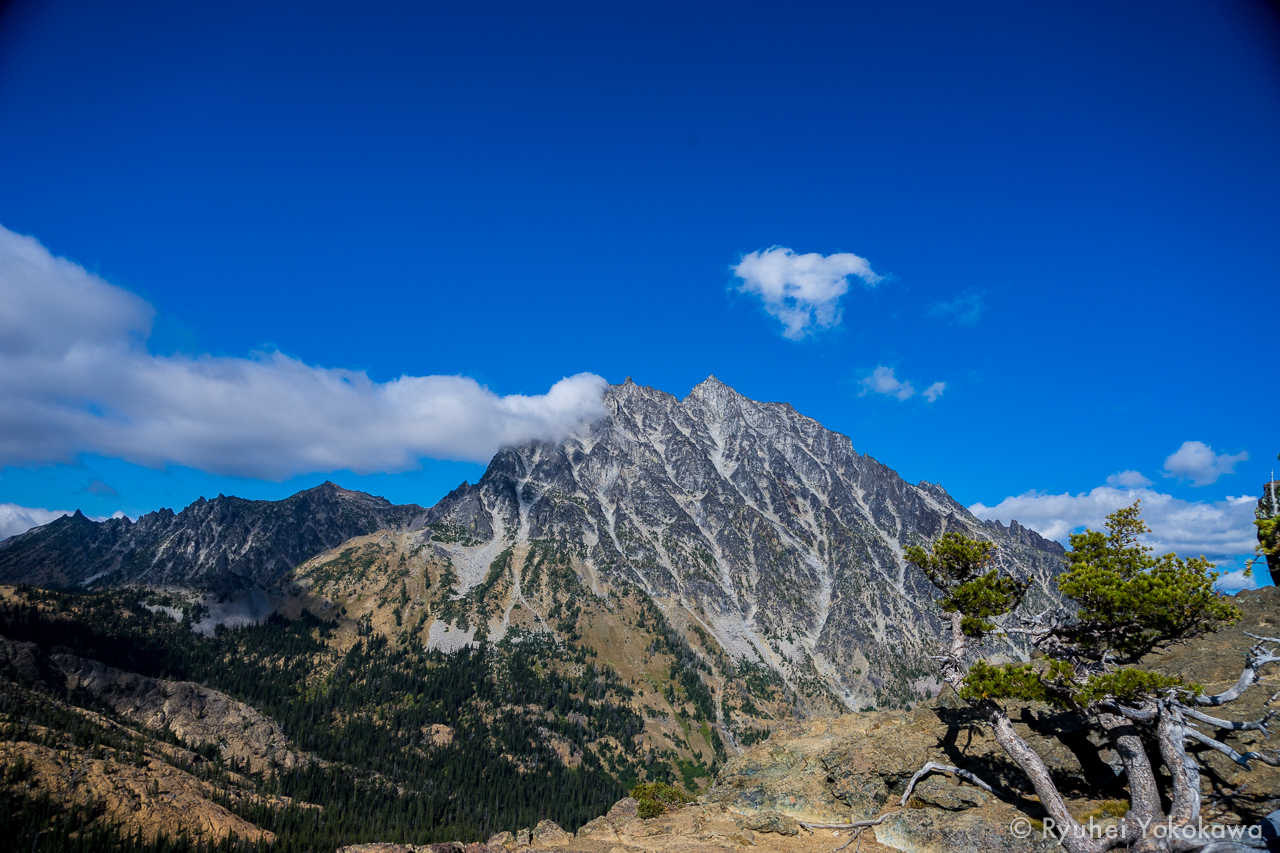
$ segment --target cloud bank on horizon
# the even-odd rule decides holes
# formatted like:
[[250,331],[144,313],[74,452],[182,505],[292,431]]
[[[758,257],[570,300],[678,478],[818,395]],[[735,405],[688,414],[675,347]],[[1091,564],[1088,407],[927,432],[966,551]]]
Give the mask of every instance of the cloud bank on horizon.
[[[1173,551],[1184,557],[1206,556],[1226,572],[1218,583],[1226,589],[1252,588],[1257,585],[1255,579],[1245,577],[1235,558],[1253,552],[1256,545],[1254,521],[1255,496],[1228,497],[1218,501],[1187,501],[1152,489],[1153,482],[1138,471],[1128,470],[1109,476],[1106,483],[1087,492],[1055,494],[1033,490],[1006,498],[992,507],[977,502],[968,508],[977,518],[1006,522],[1014,520],[1050,539],[1067,544],[1070,533],[1086,528],[1103,530],[1107,515],[1140,499],[1143,517],[1151,531],[1143,539],[1158,555]],[[1218,470],[1235,458],[1223,455],[1215,463],[1198,456],[1197,471]],[[1172,460],[1190,445],[1207,447],[1200,442],[1187,442],[1168,459]]]
[[797,254],[790,248],[776,246],[747,254],[731,270],[742,282],[736,290],[759,297],[767,313],[783,323],[783,337],[797,341],[818,331],[832,328],[842,322],[841,298],[848,292],[849,277],[857,277],[867,286],[873,286],[884,279],[876,274],[866,259],[850,253],[836,253],[826,256],[816,253]]
[[155,468],[176,464],[213,473],[273,480],[314,472],[394,473],[415,469],[422,457],[487,462],[500,447],[536,439],[557,440],[583,422],[603,417],[603,378],[586,372],[557,381],[544,395],[499,395],[463,376],[408,376],[377,383],[361,371],[316,367],[278,352],[255,353],[249,358],[152,354],[145,348],[155,310],[145,300],[48,251],[36,239],[0,228],[0,386],[0,465],[29,465],[71,461],[83,453],[96,453]]

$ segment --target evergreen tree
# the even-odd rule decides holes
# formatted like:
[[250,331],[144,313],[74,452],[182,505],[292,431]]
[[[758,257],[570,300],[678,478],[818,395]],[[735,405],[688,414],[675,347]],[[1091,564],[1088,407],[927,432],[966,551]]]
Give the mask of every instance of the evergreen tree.
[[[1258,637],[1235,686],[1211,697],[1197,685],[1137,667],[1143,655],[1213,632],[1239,619],[1239,610],[1215,592],[1213,565],[1203,558],[1183,559],[1172,553],[1157,557],[1138,538],[1147,531],[1137,502],[1108,516],[1107,530],[1072,534],[1067,570],[1059,577],[1059,589],[1075,603],[1073,610],[1012,618],[1026,588],[1023,581],[1003,575],[996,566],[994,545],[952,533],[943,536],[929,551],[913,546],[905,556],[941,591],[940,605],[951,624],[951,642],[939,658],[943,679],[992,729],[997,741],[1029,780],[1069,853],[1099,853],[1124,844],[1141,851],[1197,850],[1214,840],[1196,835],[1200,816],[1200,767],[1186,744],[1204,744],[1248,767],[1253,760],[1280,766],[1275,752],[1241,754],[1201,730],[1265,730],[1267,720],[1241,721],[1222,719],[1201,709],[1229,705],[1258,680],[1262,666],[1279,661],[1272,648],[1280,639]],[[1015,731],[1005,703],[1046,702],[1078,717],[1085,725],[1101,727],[1123,763],[1129,787],[1130,810],[1115,837],[1094,837],[1072,816],[1043,758]],[[984,639],[1002,634],[1026,637],[1038,654],[1029,662],[996,664],[977,656]],[[1157,769],[1163,762],[1170,775],[1169,808],[1163,807]],[[953,771],[990,789],[971,773],[931,764],[925,768]],[[1176,830],[1161,838],[1149,829],[1155,826]]]

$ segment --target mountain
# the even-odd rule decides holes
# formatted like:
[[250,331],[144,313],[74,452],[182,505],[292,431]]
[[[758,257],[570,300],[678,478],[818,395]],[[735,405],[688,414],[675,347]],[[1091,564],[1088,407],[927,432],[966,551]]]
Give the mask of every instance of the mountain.
[[[163,584],[221,592],[278,585],[287,577],[328,606],[388,623],[409,614],[431,648],[449,651],[485,638],[498,643],[510,629],[563,636],[576,630],[566,612],[609,622],[620,606],[610,596],[634,592],[653,604],[674,632],[695,645],[708,682],[720,690],[755,666],[768,679],[779,679],[796,714],[810,715],[866,706],[902,706],[931,696],[939,686],[929,660],[942,631],[927,579],[903,563],[902,550],[954,530],[992,540],[1009,569],[1034,580],[1032,599],[1050,600],[1064,549],[1021,526],[979,521],[935,483],[911,484],[834,432],[782,403],[753,402],[711,376],[683,399],[628,381],[605,390],[607,416],[555,443],[533,442],[500,450],[477,485],[464,484],[433,507],[401,506],[329,483],[276,502],[223,497],[141,517],[94,522],[78,513],[0,543],[0,583],[67,585]],[[352,547],[338,547],[381,530],[396,534]],[[399,585],[416,592],[401,604]]]
[[[765,666],[796,692],[800,712],[903,703],[924,698],[938,688],[930,661],[942,632],[927,579],[902,561],[903,550],[952,530],[994,541],[1007,567],[1037,582],[1031,596],[1048,599],[1065,550],[1022,526],[979,521],[935,483],[909,484],[883,464],[855,450],[850,440],[783,404],[752,401],[711,376],[683,399],[628,381],[605,391],[608,416],[556,443],[536,442],[499,451],[478,484],[461,486],[430,510],[427,522],[438,531],[453,531],[445,548],[453,564],[487,563],[502,548],[555,544],[593,594],[638,585],[678,627],[711,636],[726,659]],[[489,639],[499,639],[520,596],[520,565],[515,565],[514,594],[488,620]],[[458,594],[481,582],[482,571],[469,572]]]
[[[481,838],[550,817],[570,830],[597,816],[637,781],[669,781],[704,791],[732,756],[799,718],[926,704],[939,688],[931,656],[943,634],[930,586],[901,560],[904,547],[956,530],[995,541],[1005,567],[1034,581],[1032,607],[1048,603],[1064,550],[1021,526],[979,521],[936,484],[913,484],[786,404],[754,402],[711,377],[683,399],[629,381],[605,390],[608,415],[557,442],[534,442],[500,451],[477,484],[464,484],[431,508],[401,506],[328,484],[275,503],[222,497],[138,519],[93,522],[78,514],[0,543],[0,583],[90,587],[88,594],[0,586],[0,633],[25,646],[11,656],[58,669],[72,692],[39,694],[0,665],[0,724],[28,718],[62,734],[10,733],[11,746],[56,777],[49,752],[112,738],[107,773],[134,774],[144,793],[156,774],[254,824],[263,833],[310,839],[300,850],[359,839]],[[222,723],[201,708],[256,708],[283,754],[309,757],[259,778],[250,758],[211,742],[200,727]],[[269,594],[271,617],[226,625],[217,595],[245,588]],[[117,726],[166,729],[134,744]],[[98,715],[90,738],[79,721],[89,706]]]
[[0,542],[0,583],[26,583],[39,586],[129,582],[178,585],[222,590],[271,585],[296,565],[351,538],[378,530],[418,526],[427,511],[418,505],[394,505],[384,499],[326,483],[279,501],[258,501],[220,495],[212,500],[200,499],[177,514],[166,508],[144,515],[135,522],[123,517],[96,523],[78,512]]

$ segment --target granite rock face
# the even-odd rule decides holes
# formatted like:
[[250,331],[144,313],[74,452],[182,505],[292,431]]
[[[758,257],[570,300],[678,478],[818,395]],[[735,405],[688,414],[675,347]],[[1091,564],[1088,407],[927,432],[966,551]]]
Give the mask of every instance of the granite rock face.
[[84,690],[117,713],[154,731],[170,731],[185,743],[198,747],[208,744],[218,744],[223,757],[255,773],[289,770],[308,760],[294,751],[280,724],[247,704],[234,700],[220,692],[194,683],[155,679],[106,666],[98,662],[64,654],[50,656],[62,673],[69,691]]
[[258,501],[222,496],[209,500],[200,499],[177,514],[167,508],[140,517],[135,523],[124,517],[95,523],[78,512],[0,542],[0,583],[27,583],[39,586],[126,583],[168,584],[224,591],[272,584],[300,563],[351,538],[380,530],[417,526],[427,510],[416,505],[394,505],[383,499],[326,483],[279,501]]
[[279,723],[246,704],[235,700],[222,693],[193,683],[156,679],[106,666],[99,662],[67,654],[48,655],[34,643],[16,642],[0,635],[0,679],[53,697],[76,692],[87,694],[120,715],[155,732],[171,732],[182,742],[195,748],[215,743],[224,758],[253,773],[290,770],[311,759],[295,750]]
[[21,762],[27,772],[22,784],[27,791],[47,794],[55,803],[91,805],[94,810],[131,837],[136,831],[149,840],[162,834],[172,838],[184,833],[216,842],[232,835],[249,842],[271,843],[275,837],[223,806],[231,793],[231,799],[244,800],[225,788],[221,790],[168,763],[149,749],[140,760],[121,761],[93,756],[88,750],[65,742],[57,750],[34,742],[0,742],[0,766],[12,767]]
[[[903,549],[955,530],[996,542],[1004,565],[1034,582],[1029,603],[1045,602],[1062,565],[1063,549],[1022,526],[979,521],[935,483],[912,485],[875,459],[857,452],[849,438],[829,430],[785,404],[755,402],[711,377],[682,399],[628,381],[605,391],[608,416],[556,443],[536,442],[499,451],[478,484],[461,486],[429,511],[428,523],[479,543],[552,541],[576,557],[575,567],[591,590],[638,584],[676,621],[709,633],[731,659],[764,666],[781,676],[797,697],[797,713],[915,703],[937,692],[935,668],[926,657],[935,652],[942,631],[927,579],[902,561]],[[1023,651],[1011,646],[1004,652],[1020,658]]]

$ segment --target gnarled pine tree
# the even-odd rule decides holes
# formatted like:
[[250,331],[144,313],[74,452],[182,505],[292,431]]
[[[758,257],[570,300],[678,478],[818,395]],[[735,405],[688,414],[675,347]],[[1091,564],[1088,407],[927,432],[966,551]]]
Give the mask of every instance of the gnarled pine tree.
[[[999,744],[1026,775],[1069,853],[1099,853],[1125,845],[1137,851],[1241,851],[1249,847],[1200,834],[1200,766],[1186,747],[1189,742],[1209,746],[1248,768],[1253,760],[1280,766],[1275,752],[1241,754],[1203,731],[1267,730],[1268,717],[1249,721],[1225,720],[1202,710],[1230,704],[1259,679],[1261,667],[1280,660],[1273,651],[1280,639],[1257,637],[1236,685],[1219,695],[1205,695],[1199,686],[1136,667],[1143,655],[1217,630],[1238,620],[1241,612],[1215,592],[1213,565],[1203,558],[1183,559],[1172,553],[1157,557],[1138,539],[1147,529],[1137,502],[1108,516],[1107,530],[1072,535],[1067,570],[1059,578],[1059,590],[1075,602],[1075,611],[1015,617],[1026,586],[1023,581],[1003,575],[994,565],[995,545],[948,532],[929,550],[912,546],[905,555],[942,593],[939,604],[952,625],[950,642],[937,659],[945,682],[989,723]],[[1042,757],[1016,732],[1004,704],[1011,702],[1043,702],[1071,712],[1104,731],[1125,768],[1131,809],[1113,837],[1097,837],[1072,816]],[[984,638],[998,634],[1022,634],[1037,653],[1030,662],[993,664],[975,655]],[[1170,772],[1169,809],[1163,807],[1156,769],[1162,762]]]

